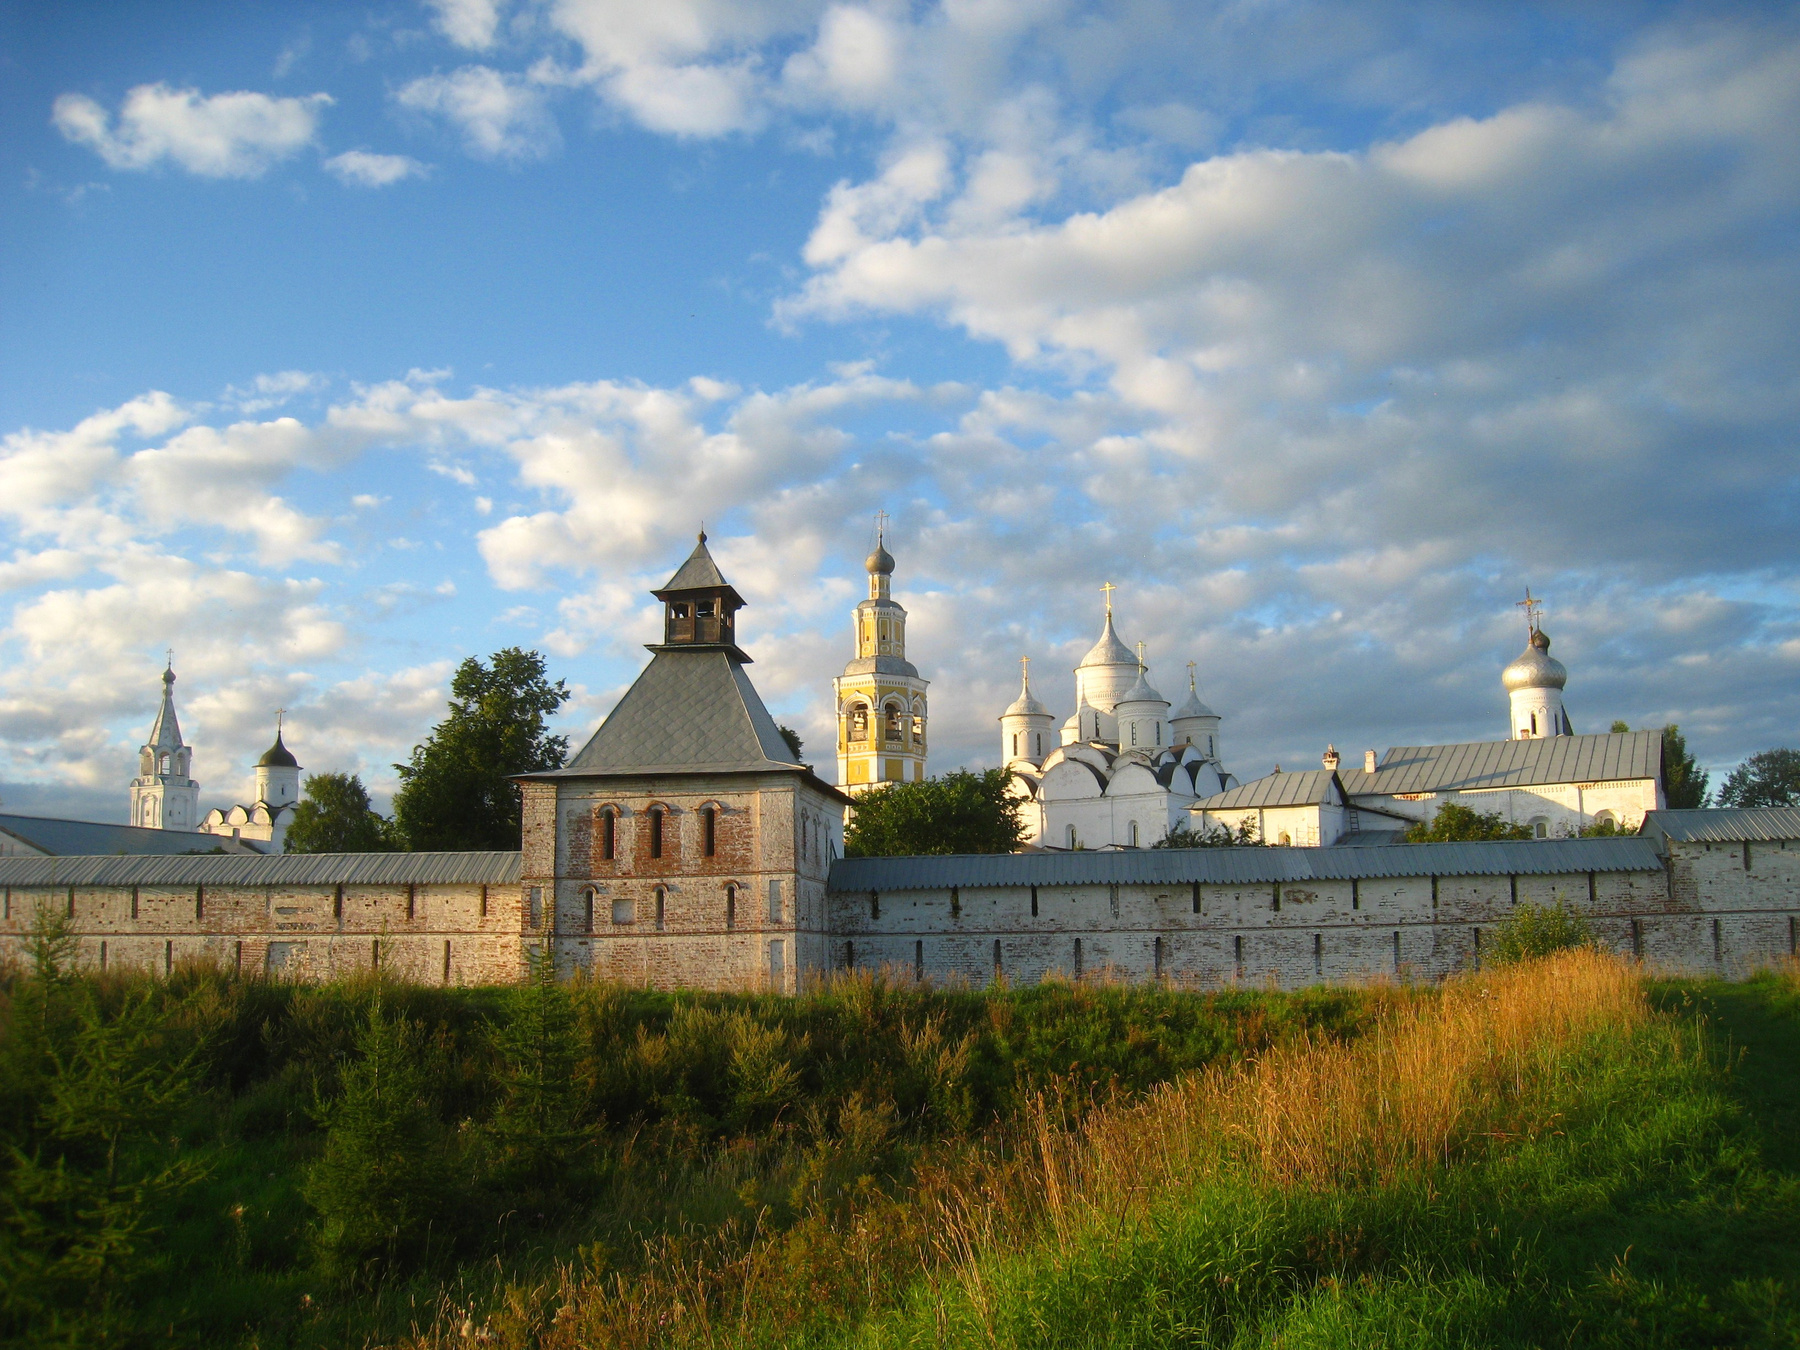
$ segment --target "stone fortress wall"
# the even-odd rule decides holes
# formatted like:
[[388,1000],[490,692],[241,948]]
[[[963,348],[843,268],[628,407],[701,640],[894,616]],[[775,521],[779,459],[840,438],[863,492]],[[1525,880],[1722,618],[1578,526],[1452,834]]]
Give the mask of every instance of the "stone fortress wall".
[[[1516,902],[1564,903],[1586,916],[1603,945],[1663,970],[1735,976],[1795,954],[1800,931],[1800,812],[1656,812],[1643,838],[1371,847],[1154,850],[936,858],[839,859],[829,830],[815,848],[808,830],[836,819],[832,801],[791,780],[753,790],[739,779],[608,785],[608,800],[563,796],[564,857],[556,856],[556,788],[528,784],[524,853],[0,859],[0,961],[19,960],[35,906],[72,912],[86,965],[166,970],[188,958],[292,978],[332,978],[380,966],[426,983],[483,984],[517,981],[531,952],[551,944],[559,970],[663,988],[798,988],[831,971],[884,969],[902,979],[1028,983],[1050,976],[1168,980],[1198,987],[1272,983],[1285,988],[1368,977],[1438,978],[1474,965]],[[649,858],[645,825],[651,803],[667,807],[665,857]],[[596,856],[594,827],[605,807],[618,807],[613,860]],[[720,807],[712,856],[704,855],[702,808]],[[780,883],[781,914],[772,918],[768,883]],[[1745,839],[1675,837],[1696,834],[1756,834]],[[1663,826],[1704,817],[1698,829]]]

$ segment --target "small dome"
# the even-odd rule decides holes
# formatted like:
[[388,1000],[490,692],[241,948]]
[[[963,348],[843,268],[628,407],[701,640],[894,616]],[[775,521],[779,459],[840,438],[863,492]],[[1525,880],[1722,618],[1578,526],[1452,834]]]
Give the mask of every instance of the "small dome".
[[276,742],[258,759],[256,767],[270,767],[299,768],[297,760],[285,746],[280,732],[278,731]]
[[1510,692],[1533,688],[1547,688],[1564,689],[1568,673],[1562,663],[1549,655],[1550,639],[1540,630],[1534,630],[1525,651],[1504,669],[1502,676],[1503,685]]
[[1200,700],[1196,689],[1191,687],[1187,699],[1170,716],[1171,722],[1195,718],[1215,717],[1218,715]]
[[1116,708],[1131,704],[1160,704],[1166,707],[1168,701],[1147,682],[1147,668],[1140,667],[1138,678],[1132,687],[1117,700]]
[[1116,636],[1110,611],[1107,615],[1101,637],[1080,662],[1078,668],[1101,666],[1134,665],[1138,663],[1135,654]]
[[1035,698],[1031,692],[1028,681],[1023,686],[1020,695],[1003,713],[1002,717],[1029,716],[1053,716],[1048,708]]
[[895,567],[895,560],[879,541],[876,548],[865,560],[866,570],[873,575],[891,575]]

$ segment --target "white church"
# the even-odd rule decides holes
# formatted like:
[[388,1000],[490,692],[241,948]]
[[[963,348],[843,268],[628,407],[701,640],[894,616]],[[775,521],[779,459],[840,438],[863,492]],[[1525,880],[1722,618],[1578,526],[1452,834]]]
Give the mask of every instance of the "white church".
[[1190,663],[1189,691],[1176,709],[1150,684],[1148,667],[1115,634],[1109,585],[1103,634],[1075,669],[1075,711],[1057,731],[1056,717],[1031,691],[1028,664],[1019,697],[1000,715],[1002,756],[1032,847],[1061,850],[1150,847],[1182,828],[1205,837],[1222,834],[1273,845],[1389,844],[1451,802],[1524,826],[1537,838],[1569,838],[1597,828],[1635,832],[1648,811],[1662,809],[1662,738],[1656,731],[1576,735],[1562,698],[1569,672],[1550,652],[1536,600],[1526,594],[1526,648],[1500,675],[1510,702],[1507,740],[1366,750],[1360,768],[1345,770],[1335,746],[1327,746],[1316,770],[1281,771],[1242,784],[1223,767],[1219,715],[1200,701]]

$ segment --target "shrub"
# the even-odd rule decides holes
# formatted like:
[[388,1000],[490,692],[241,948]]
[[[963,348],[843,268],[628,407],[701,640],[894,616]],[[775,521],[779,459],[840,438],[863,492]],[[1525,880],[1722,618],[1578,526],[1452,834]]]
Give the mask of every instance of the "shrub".
[[1583,917],[1569,909],[1559,900],[1555,905],[1546,906],[1527,901],[1520,902],[1496,931],[1490,958],[1495,965],[1509,965],[1568,949],[1593,946],[1593,938],[1589,925]]
[[1509,823],[1498,812],[1484,813],[1451,802],[1444,804],[1430,821],[1413,826],[1405,833],[1405,841],[1409,843],[1532,839],[1530,827]]

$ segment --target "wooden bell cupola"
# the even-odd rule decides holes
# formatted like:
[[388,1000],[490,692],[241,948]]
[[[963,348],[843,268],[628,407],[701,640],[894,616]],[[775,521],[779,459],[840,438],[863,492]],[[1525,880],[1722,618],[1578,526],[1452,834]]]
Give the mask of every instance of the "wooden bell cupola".
[[707,536],[701,531],[694,552],[662,588],[652,592],[664,605],[664,640],[650,649],[658,651],[697,649],[723,650],[743,663],[752,660],[735,645],[735,614],[746,603],[719,571],[706,546]]

